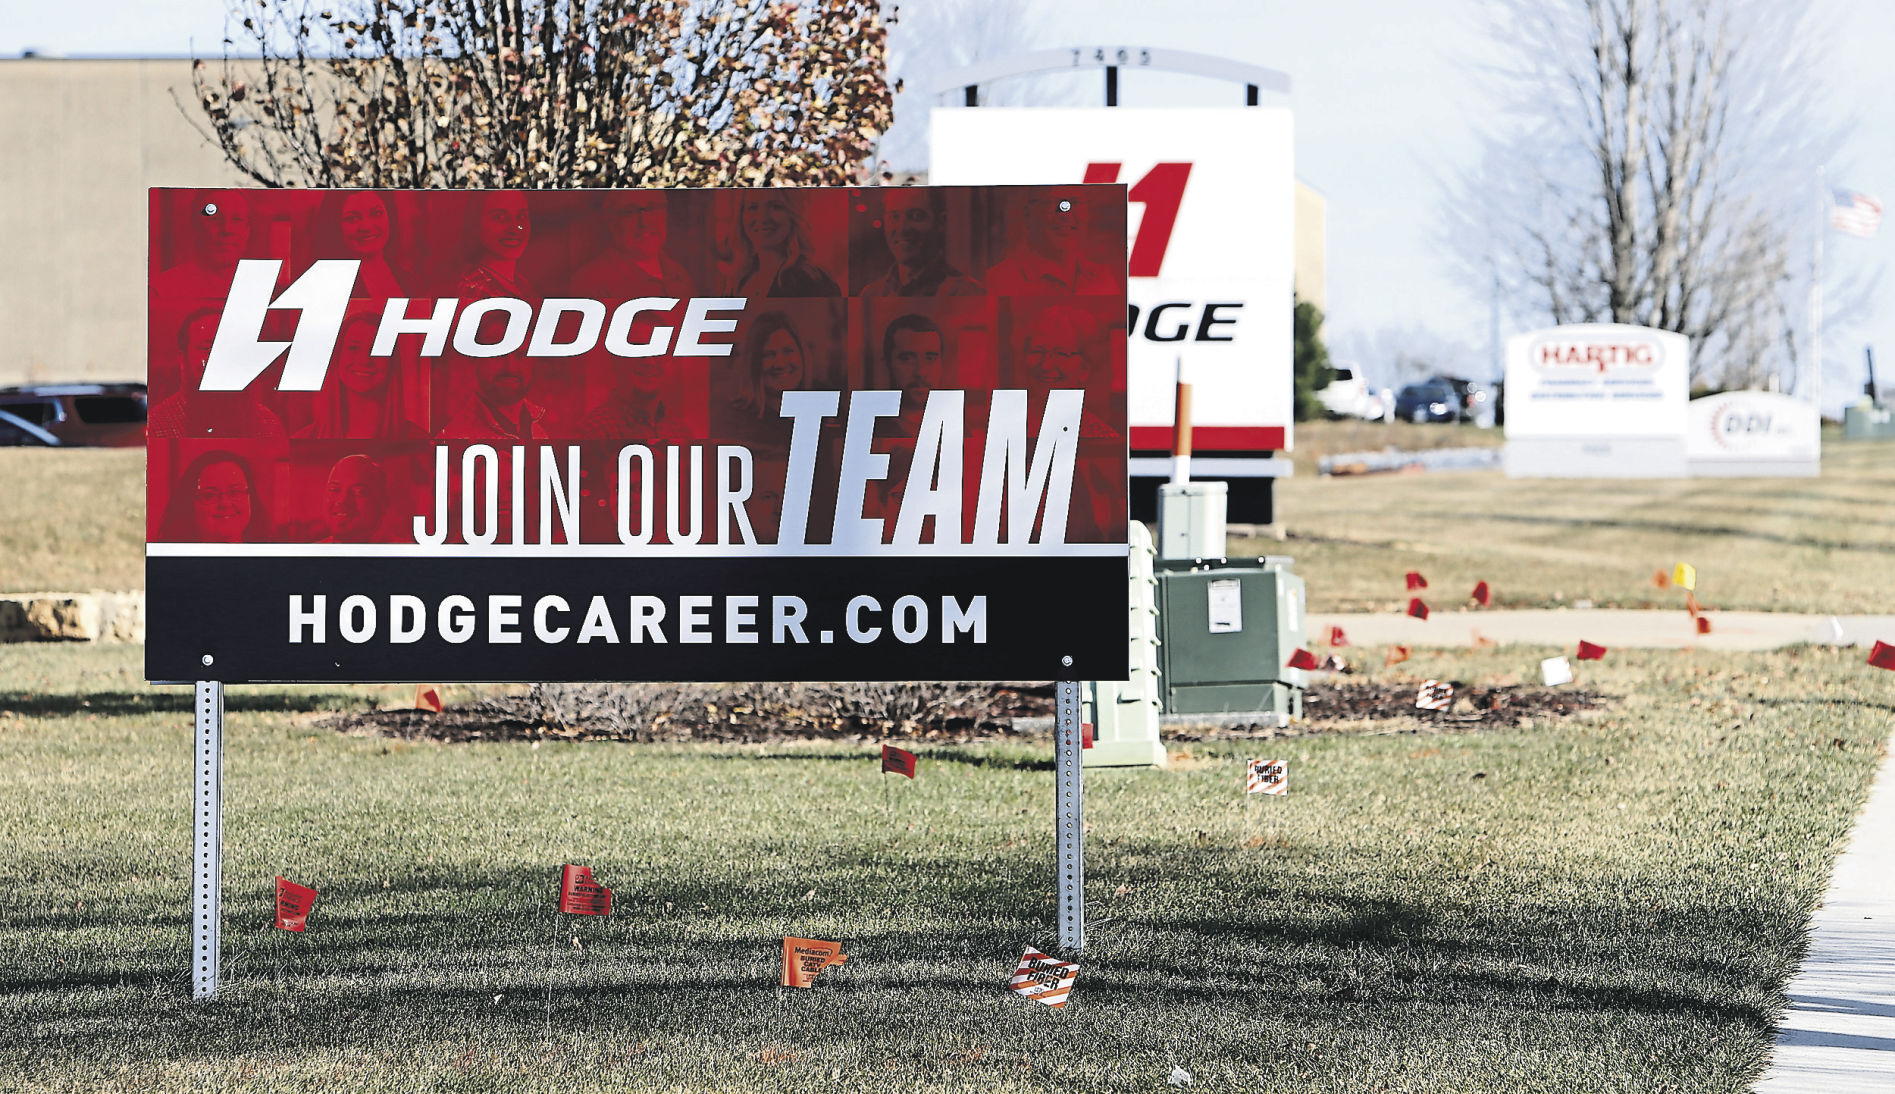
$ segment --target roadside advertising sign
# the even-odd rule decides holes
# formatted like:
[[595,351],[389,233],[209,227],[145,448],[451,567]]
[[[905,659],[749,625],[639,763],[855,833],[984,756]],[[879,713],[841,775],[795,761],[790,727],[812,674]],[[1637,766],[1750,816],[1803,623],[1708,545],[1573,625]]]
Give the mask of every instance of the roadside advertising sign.
[[[148,677],[156,681],[475,681],[1123,678],[1127,672],[1126,189],[1121,185],[874,189],[413,192],[153,189],[150,198]],[[1226,312],[1200,322],[1214,334],[1263,319]],[[1080,272],[1068,282],[1030,276],[1047,268]]]
[[[931,115],[930,181],[960,185],[1012,183],[1119,182],[1129,186],[1129,406],[1132,450],[1147,456],[1170,452],[1177,372],[1194,385],[1193,440],[1196,455],[1226,462],[1198,461],[1212,478],[1244,471],[1229,460],[1291,448],[1293,408],[1293,124],[1287,106],[1189,109],[935,109]],[[1016,271],[1024,277],[1053,277],[1035,266]]]

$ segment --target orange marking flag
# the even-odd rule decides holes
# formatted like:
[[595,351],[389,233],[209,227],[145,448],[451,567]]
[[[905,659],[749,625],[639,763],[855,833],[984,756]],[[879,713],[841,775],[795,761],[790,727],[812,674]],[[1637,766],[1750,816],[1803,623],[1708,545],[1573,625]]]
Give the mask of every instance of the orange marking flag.
[[1475,648],[1496,648],[1498,644],[1496,640],[1482,634],[1479,630],[1476,629],[1471,631],[1472,643]]
[[1313,670],[1320,668],[1321,662],[1307,648],[1297,647],[1290,656],[1286,666],[1294,669]]
[[443,712],[444,704],[441,694],[439,685],[422,684],[417,686],[415,704],[415,709],[438,714]]
[[1345,647],[1350,645],[1343,631],[1339,626],[1332,625],[1327,628],[1326,639],[1326,644],[1333,648]]
[[611,914],[612,890],[595,883],[588,866],[562,865],[559,905],[559,910],[565,914],[606,916]]
[[1406,646],[1397,645],[1389,648],[1385,656],[1385,666],[1389,666],[1406,661],[1411,657],[1411,649]]
[[912,779],[916,777],[917,758],[914,753],[885,744],[881,748],[882,764],[881,771],[896,773]]
[[1062,1008],[1066,1005],[1079,969],[1079,965],[1053,958],[1029,946],[1025,950],[1019,966],[1009,982],[1010,990],[1054,1008]]
[[291,882],[278,875],[275,880],[276,884],[276,908],[274,924],[275,929],[304,932],[306,928],[306,920],[318,895],[317,890]]
[[781,985],[786,987],[809,988],[817,976],[828,967],[842,965],[848,958],[841,952],[840,943],[785,936],[783,944],[783,965]]
[[1671,574],[1662,568],[1654,571],[1652,581],[1655,587],[1662,589],[1668,588],[1671,584]]

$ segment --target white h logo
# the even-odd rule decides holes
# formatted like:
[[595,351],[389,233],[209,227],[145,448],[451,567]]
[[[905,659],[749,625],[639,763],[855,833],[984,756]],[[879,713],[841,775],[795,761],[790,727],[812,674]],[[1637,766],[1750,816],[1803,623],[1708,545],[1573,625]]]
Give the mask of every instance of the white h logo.
[[[205,391],[240,391],[253,382],[288,348],[289,352],[279,391],[317,391],[322,386],[347,310],[360,262],[356,260],[320,260],[275,298],[271,296],[282,264],[279,260],[240,260],[200,386]],[[301,314],[290,342],[261,340],[262,327],[271,309],[297,309]]]

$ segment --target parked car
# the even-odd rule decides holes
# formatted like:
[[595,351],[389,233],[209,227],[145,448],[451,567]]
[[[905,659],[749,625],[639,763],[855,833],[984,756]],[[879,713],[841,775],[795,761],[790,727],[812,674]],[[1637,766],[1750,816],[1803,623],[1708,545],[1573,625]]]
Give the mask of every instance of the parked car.
[[1351,417],[1369,420],[1380,420],[1387,416],[1387,408],[1381,396],[1368,388],[1366,381],[1351,367],[1338,365],[1334,367],[1334,378],[1331,383],[1317,393],[1317,398],[1330,413],[1342,417]]
[[1441,377],[1405,385],[1395,396],[1394,418],[1418,423],[1433,422],[1455,422],[1461,419],[1461,397],[1451,383]]
[[1474,422],[1484,427],[1494,426],[1498,396],[1492,386],[1478,382],[1450,377],[1440,377],[1455,388],[1462,420]]
[[47,384],[0,387],[0,445],[57,447],[64,446],[132,447],[144,445],[149,396],[145,383],[101,384]]

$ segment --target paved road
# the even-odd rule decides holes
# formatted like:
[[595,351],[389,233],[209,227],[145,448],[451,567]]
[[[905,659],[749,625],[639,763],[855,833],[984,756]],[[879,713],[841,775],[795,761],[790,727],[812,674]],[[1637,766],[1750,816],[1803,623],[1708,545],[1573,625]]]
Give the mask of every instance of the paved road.
[[1397,613],[1311,613],[1307,634],[1319,642],[1330,625],[1340,626],[1353,645],[1472,646],[1474,632],[1500,643],[1572,646],[1582,639],[1611,648],[1697,648],[1719,650],[1758,650],[1806,642],[1835,643],[1850,644],[1868,647],[1878,638],[1895,644],[1895,616],[1840,616],[1725,611],[1711,612],[1712,632],[1701,636],[1685,611],[1561,609],[1550,610],[1439,611],[1425,621]]

